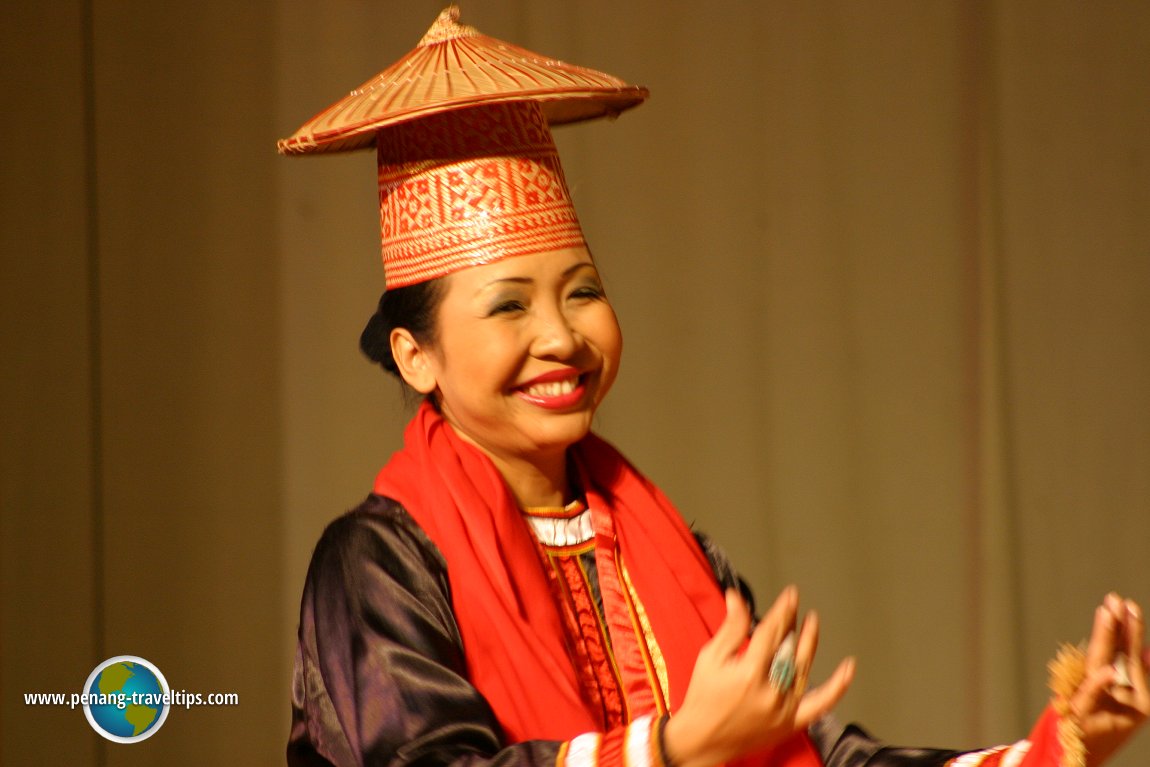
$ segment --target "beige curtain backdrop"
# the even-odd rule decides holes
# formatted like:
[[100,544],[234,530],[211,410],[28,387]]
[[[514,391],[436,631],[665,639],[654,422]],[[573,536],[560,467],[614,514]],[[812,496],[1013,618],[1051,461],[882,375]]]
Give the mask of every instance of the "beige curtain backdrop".
[[[463,19],[496,36],[651,87],[650,103],[614,122],[564,128],[557,135],[581,216],[626,332],[625,368],[598,426],[732,554],[764,603],[790,581],[824,620],[820,672],[846,653],[859,657],[859,678],[838,712],[896,743],[972,747],[1022,738],[1046,699],[1044,666],[1059,642],[1085,637],[1094,604],[1111,588],[1150,603],[1150,7],[1142,2],[900,0],[738,3],[465,1]],[[62,0],[4,5],[0,22],[0,81],[3,85],[0,294],[3,425],[0,455],[0,764],[271,765],[283,763],[297,602],[311,548],[323,525],[365,495],[410,412],[397,385],[359,357],[355,341],[382,288],[372,155],[282,160],[273,142],[412,47],[440,9],[439,3],[374,0],[162,3]],[[155,737],[132,747],[103,742],[75,709],[25,706],[23,693],[76,691],[97,662],[122,653],[153,660],[177,690],[239,693],[239,707],[175,710]],[[1148,733],[1113,764],[1130,767],[1150,762]]]

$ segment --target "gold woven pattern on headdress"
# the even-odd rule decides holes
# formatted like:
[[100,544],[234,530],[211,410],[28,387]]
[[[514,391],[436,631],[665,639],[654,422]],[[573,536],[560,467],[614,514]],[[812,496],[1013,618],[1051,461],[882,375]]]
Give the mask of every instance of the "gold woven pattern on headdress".
[[[585,244],[553,142],[537,103],[526,102],[482,106],[393,128],[380,143],[379,184],[381,199],[381,242],[388,289],[427,280],[466,267],[513,256]],[[411,160],[397,164],[389,163],[387,157],[407,157]]]

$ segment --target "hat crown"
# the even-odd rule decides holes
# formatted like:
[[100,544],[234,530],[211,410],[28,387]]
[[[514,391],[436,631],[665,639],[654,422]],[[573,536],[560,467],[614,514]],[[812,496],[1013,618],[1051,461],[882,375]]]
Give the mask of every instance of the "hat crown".
[[457,5],[451,5],[442,11],[419,42],[417,47],[426,47],[465,37],[473,37],[481,34],[475,27],[459,23],[460,11]]

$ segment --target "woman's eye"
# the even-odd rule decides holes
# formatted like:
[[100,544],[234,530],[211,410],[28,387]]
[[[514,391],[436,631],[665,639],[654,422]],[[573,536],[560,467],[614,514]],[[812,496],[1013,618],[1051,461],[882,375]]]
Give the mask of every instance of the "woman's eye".
[[506,300],[498,303],[491,308],[489,315],[512,313],[525,310],[525,306],[521,301],[515,300]]
[[571,298],[590,299],[598,299],[604,297],[603,289],[596,286],[582,286],[572,291]]

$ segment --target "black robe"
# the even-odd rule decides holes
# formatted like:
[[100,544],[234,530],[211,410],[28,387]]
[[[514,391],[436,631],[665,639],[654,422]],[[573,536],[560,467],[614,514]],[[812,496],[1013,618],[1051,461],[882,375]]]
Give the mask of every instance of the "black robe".
[[[294,767],[325,765],[454,766],[553,767],[561,745],[558,741],[505,742],[494,713],[480,692],[469,682],[459,629],[453,614],[446,564],[436,547],[404,509],[389,499],[372,494],[358,507],[329,524],[315,549],[304,588],[292,688],[292,723],[286,761]],[[939,767],[962,752],[888,747],[854,725],[842,727],[828,716],[812,727],[809,734],[827,767]],[[698,539],[715,572],[718,588],[739,588],[750,601],[750,593],[722,552],[705,537]]]

